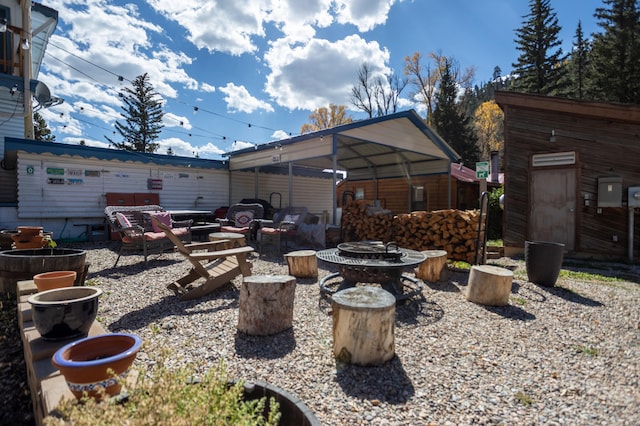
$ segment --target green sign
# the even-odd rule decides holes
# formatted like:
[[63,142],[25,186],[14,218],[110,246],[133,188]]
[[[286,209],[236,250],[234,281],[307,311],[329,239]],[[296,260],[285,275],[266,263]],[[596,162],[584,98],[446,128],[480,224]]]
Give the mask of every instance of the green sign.
[[484,161],[486,162],[477,162],[476,165],[476,178],[479,179],[487,179],[489,176],[489,162]]

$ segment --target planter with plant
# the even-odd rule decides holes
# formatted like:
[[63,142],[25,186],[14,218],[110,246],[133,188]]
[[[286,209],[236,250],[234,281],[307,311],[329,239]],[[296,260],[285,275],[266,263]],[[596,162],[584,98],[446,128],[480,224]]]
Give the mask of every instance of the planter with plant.
[[168,349],[157,348],[158,357],[144,367],[136,367],[135,380],[128,381],[124,393],[110,399],[83,398],[79,400],[64,400],[53,413],[44,420],[44,425],[56,425],[71,424],[75,426],[100,424],[157,425],[268,425],[289,424],[314,426],[321,425],[311,411],[295,397],[273,386],[259,383],[251,384],[231,380],[222,363],[200,375],[190,366],[168,367],[171,355]]

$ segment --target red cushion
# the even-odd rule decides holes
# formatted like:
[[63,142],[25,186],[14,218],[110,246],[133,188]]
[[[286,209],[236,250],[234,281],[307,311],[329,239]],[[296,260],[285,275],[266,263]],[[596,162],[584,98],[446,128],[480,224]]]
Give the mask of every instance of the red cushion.
[[231,226],[223,226],[219,229],[223,232],[239,233],[243,234],[248,232],[249,231],[249,227],[242,227],[242,228]]

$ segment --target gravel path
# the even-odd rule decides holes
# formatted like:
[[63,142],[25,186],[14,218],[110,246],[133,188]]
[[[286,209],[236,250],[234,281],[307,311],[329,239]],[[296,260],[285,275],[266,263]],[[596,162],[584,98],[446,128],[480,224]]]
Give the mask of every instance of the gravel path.
[[[378,368],[335,364],[332,354],[332,320],[327,299],[320,296],[317,279],[299,279],[296,291],[293,329],[270,337],[251,337],[236,332],[240,279],[200,300],[180,302],[165,286],[188,270],[188,263],[176,252],[152,258],[146,270],[140,256],[123,257],[114,269],[115,254],[107,244],[87,251],[87,260],[90,264],[89,284],[104,289],[97,319],[111,332],[131,332],[171,347],[175,352],[174,363],[187,363],[202,371],[224,359],[231,375],[242,379],[267,381],[292,393],[306,403],[324,425],[438,425],[493,424],[512,425],[640,425],[640,269],[626,265],[590,263],[593,272],[607,276],[617,275],[627,277],[618,280],[560,279],[554,289],[528,283],[522,260],[505,258],[492,262],[514,270],[514,282],[509,307],[486,307],[466,301],[464,294],[468,273],[453,271],[447,283],[427,284],[421,299],[414,299],[397,307],[395,337],[396,357]],[[252,257],[253,274],[288,274],[286,266],[270,256]],[[320,263],[320,278],[333,272]],[[584,270],[586,266],[568,267],[566,261],[563,269]],[[141,352],[137,362],[148,360],[148,354]]]

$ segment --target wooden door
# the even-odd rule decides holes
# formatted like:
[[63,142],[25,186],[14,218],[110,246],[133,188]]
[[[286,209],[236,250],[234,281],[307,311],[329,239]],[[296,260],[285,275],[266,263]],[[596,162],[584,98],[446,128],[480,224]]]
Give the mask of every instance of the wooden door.
[[575,231],[576,197],[576,169],[534,169],[531,174],[530,189],[530,217],[528,234],[530,240],[556,242],[565,244],[565,250],[570,251],[574,249]]

